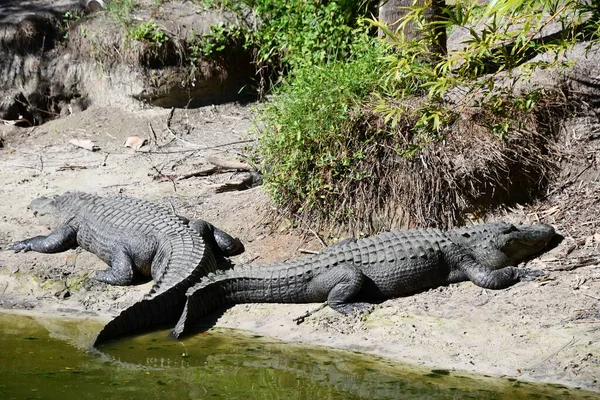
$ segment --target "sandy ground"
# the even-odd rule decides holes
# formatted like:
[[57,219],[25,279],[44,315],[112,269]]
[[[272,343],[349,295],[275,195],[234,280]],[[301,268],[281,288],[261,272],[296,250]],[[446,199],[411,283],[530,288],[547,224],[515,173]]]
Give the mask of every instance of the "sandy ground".
[[[94,271],[105,267],[95,256],[80,250],[52,255],[30,253],[17,255],[7,249],[13,241],[47,232],[26,208],[32,198],[74,189],[106,194],[122,193],[172,205],[178,213],[195,218],[204,218],[244,241],[247,252],[232,259],[234,263],[251,262],[265,263],[303,256],[299,249],[320,250],[319,242],[311,235],[270,223],[267,215],[270,205],[260,187],[242,191],[216,193],[218,185],[243,179],[243,173],[232,172],[175,181],[155,178],[167,175],[180,175],[209,167],[208,156],[235,157],[245,153],[250,143],[251,109],[233,104],[175,111],[168,130],[169,109],[126,107],[94,107],[35,128],[3,127],[4,147],[0,149],[0,307],[7,309],[30,309],[34,312],[53,313],[58,310],[75,315],[86,315],[106,321],[149,291],[150,283],[131,287],[112,287],[90,279]],[[511,210],[498,217],[515,222],[543,221],[554,224],[565,239],[556,249],[529,263],[528,267],[546,270],[549,275],[541,281],[520,283],[508,289],[497,291],[485,290],[467,282],[381,303],[370,315],[344,317],[325,307],[298,325],[292,320],[319,305],[239,305],[223,313],[216,326],[239,328],[289,341],[324,345],[381,355],[403,362],[439,368],[508,376],[526,380],[554,382],[600,391],[600,202],[600,182],[598,175],[599,141],[590,140],[572,144],[567,150],[571,173],[555,184],[544,202]],[[141,135],[150,142],[138,151],[122,146],[126,136]],[[71,139],[92,140],[100,150],[91,152],[68,143]]]

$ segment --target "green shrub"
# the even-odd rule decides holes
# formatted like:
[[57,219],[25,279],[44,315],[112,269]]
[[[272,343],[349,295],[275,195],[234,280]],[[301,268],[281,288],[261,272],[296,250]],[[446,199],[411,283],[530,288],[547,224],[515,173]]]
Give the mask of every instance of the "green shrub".
[[274,201],[289,208],[294,212],[313,207],[327,208],[327,204],[340,190],[338,183],[361,180],[369,177],[369,171],[360,164],[365,157],[364,148],[373,144],[357,126],[363,118],[362,112],[363,102],[376,88],[386,67],[384,57],[385,47],[365,38],[352,49],[354,55],[345,61],[331,61],[327,63],[305,66],[294,69],[287,82],[276,90],[272,100],[266,103],[259,118],[260,136],[258,152],[265,167],[267,187]]
[[147,42],[153,46],[157,47],[161,47],[163,43],[169,40],[168,36],[166,34],[155,22],[151,21],[140,23],[140,24],[132,28],[128,31],[128,35],[133,39],[139,41],[143,41]]
[[206,49],[202,50],[203,55],[217,54],[228,41],[227,37],[236,40],[243,35],[245,48],[254,48],[256,66],[261,78],[260,86],[264,86],[266,80],[299,67],[322,64],[331,60],[343,59],[349,56],[353,39],[353,31],[357,26],[359,17],[369,15],[368,1],[338,0],[323,1],[319,0],[244,0],[240,1],[226,0],[204,0],[204,6],[229,10],[237,14],[242,22],[249,8],[258,20],[257,25],[236,27],[219,25],[212,26],[210,34],[204,35],[203,42]]
[[[387,34],[384,42],[375,44],[364,39],[364,35],[348,29],[354,23],[326,14],[323,26],[331,27],[334,47],[328,48],[322,38],[329,37],[321,28],[305,33],[316,25],[290,17],[290,7],[275,10],[261,35],[259,60],[282,65],[290,70],[258,118],[260,141],[257,156],[264,163],[266,186],[274,201],[290,215],[315,221],[313,226],[337,229],[342,223],[351,230],[375,228],[371,223],[387,202],[392,207],[403,207],[410,216],[418,215],[417,224],[455,224],[461,210],[478,207],[479,195],[489,189],[461,187],[458,181],[480,180],[505,186],[492,189],[493,193],[510,192],[506,172],[515,158],[532,157],[522,162],[546,177],[549,168],[543,135],[532,134],[527,137],[541,142],[522,146],[521,139],[512,141],[510,136],[522,137],[536,127],[535,117],[525,118],[525,114],[535,111],[542,95],[540,91],[521,93],[513,91],[513,85],[537,69],[562,65],[561,56],[577,41],[597,38],[598,30],[598,10],[581,2],[556,0],[529,2],[523,0],[499,0],[482,7],[473,2],[460,0],[444,9],[445,17],[431,25],[418,24],[424,32],[420,39],[405,41],[402,32],[392,32],[377,20],[370,23]],[[499,139],[491,147],[498,165],[488,165],[468,155],[473,167],[469,177],[459,176],[446,155],[435,156],[453,128],[461,114],[473,117],[462,136],[488,134]],[[467,33],[461,48],[434,57],[428,56],[432,37],[429,33],[440,26],[448,31],[458,29]],[[396,185],[405,178],[418,176],[418,172],[401,172],[394,169],[410,167],[412,158],[430,168],[412,195]],[[406,21],[423,20],[424,7],[412,6]],[[559,32],[543,40],[537,39],[549,23],[558,26]],[[556,58],[528,63],[535,55],[555,51]],[[459,86],[454,103],[446,102],[445,97]],[[307,9],[320,2],[289,3]],[[501,73],[509,85],[496,85]],[[434,195],[425,188],[436,188],[443,191]],[[541,146],[530,152],[522,151],[529,146]],[[477,170],[483,164],[489,171]],[[433,198],[445,203],[432,203]],[[429,151],[420,153],[427,145]],[[404,181],[407,188],[413,183]]]

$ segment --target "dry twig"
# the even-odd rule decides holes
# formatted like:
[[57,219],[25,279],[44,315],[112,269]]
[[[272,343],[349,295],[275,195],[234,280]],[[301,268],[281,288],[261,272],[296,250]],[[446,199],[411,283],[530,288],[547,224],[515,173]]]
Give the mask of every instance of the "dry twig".
[[319,254],[319,251],[310,250],[301,248],[300,248],[297,250],[301,253],[306,254],[312,254],[314,255]]

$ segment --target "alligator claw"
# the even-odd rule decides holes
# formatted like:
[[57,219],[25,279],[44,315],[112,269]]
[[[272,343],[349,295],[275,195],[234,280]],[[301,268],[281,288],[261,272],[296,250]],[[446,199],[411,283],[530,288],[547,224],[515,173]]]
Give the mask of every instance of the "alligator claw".
[[527,268],[523,268],[518,270],[518,277],[520,281],[538,281],[548,276],[548,275],[545,271],[539,270],[535,270]]
[[364,314],[372,312],[373,306],[371,303],[363,302],[356,302],[354,303],[346,303],[337,305],[333,308],[337,311],[345,315],[360,314]]
[[31,250],[31,245],[30,247],[29,243],[25,240],[22,241],[18,241],[12,244],[10,248],[12,250],[16,253],[23,252],[27,252]]

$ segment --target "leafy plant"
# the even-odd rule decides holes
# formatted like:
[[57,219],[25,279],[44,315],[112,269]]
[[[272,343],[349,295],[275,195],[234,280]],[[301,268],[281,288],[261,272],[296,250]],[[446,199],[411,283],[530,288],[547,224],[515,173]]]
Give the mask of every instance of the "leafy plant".
[[[424,95],[429,99],[417,112],[423,115],[414,127],[436,138],[444,124],[451,122],[453,118],[442,118],[442,114],[449,116],[459,113],[477,101],[480,107],[491,109],[501,94],[512,101],[523,101],[505,89],[496,89],[497,76],[503,72],[515,82],[530,75],[536,69],[553,67],[561,63],[560,56],[570,49],[576,42],[597,29],[597,18],[594,26],[589,27],[593,14],[591,8],[576,1],[546,0],[532,2],[521,0],[497,0],[481,6],[474,2],[458,0],[452,7],[443,8],[443,18],[429,24],[421,22],[417,25],[424,31],[419,40],[405,41],[402,32],[393,32],[379,21],[367,20],[386,34],[387,40],[395,50],[389,57],[391,67],[383,78],[387,91],[379,100],[375,110],[389,117],[402,119],[402,115],[386,107],[394,108],[399,100]],[[427,33],[440,26],[447,30],[461,30],[466,34],[462,47],[432,60],[423,56],[431,46],[432,35]],[[423,14],[431,2],[426,1],[422,6],[412,6],[402,25],[414,20],[423,21]],[[467,89],[467,93],[453,106],[446,105],[443,99],[448,92],[460,86]],[[554,52],[554,60],[527,63],[535,54]],[[510,125],[506,121],[494,127],[499,137],[504,138]],[[541,32],[552,23],[556,28],[553,34],[540,38]],[[430,110],[441,110],[445,108],[445,112],[431,114]]]
[[231,26],[213,26],[210,33],[204,36],[202,42],[206,48],[200,51],[206,55],[217,54],[225,43],[243,37],[245,48],[254,48],[255,62],[260,78],[259,86],[262,90],[270,77],[266,72],[277,74],[290,72],[295,68],[325,63],[330,60],[338,60],[349,56],[354,30],[357,26],[357,17],[369,14],[368,1],[338,0],[323,1],[317,0],[292,0],[288,1],[270,0],[205,0],[201,3],[206,7],[227,9],[237,15],[239,21],[244,21],[249,9],[259,22],[256,26],[246,26],[242,24],[235,28]]
[[144,22],[129,30],[128,33],[131,38],[135,40],[147,42],[156,47],[161,47],[163,43],[169,40],[168,36],[162,30],[156,23],[152,21],[147,21],[149,22]]
[[[537,69],[562,65],[561,56],[578,41],[598,37],[598,8],[572,0],[543,0],[532,2],[521,0],[494,0],[483,6],[471,1],[459,0],[443,9],[443,17],[429,23],[423,17],[430,0],[419,6],[412,6],[401,27],[414,20],[422,33],[417,39],[406,41],[402,31],[394,32],[378,20],[365,20],[385,34],[385,39],[376,44],[366,38],[367,29],[355,30],[361,24],[333,15],[342,11],[341,2],[327,2],[326,7],[317,10],[317,1],[292,1],[276,9],[274,2],[259,1],[251,2],[265,21],[253,40],[258,47],[258,62],[277,65],[288,73],[259,117],[260,142],[256,157],[265,164],[267,188],[275,202],[290,213],[321,217],[326,221],[347,222],[357,215],[356,200],[363,193],[384,184],[381,180],[392,175],[397,163],[386,150],[391,148],[403,159],[415,157],[424,147],[444,140],[461,114],[467,110],[479,119],[473,121],[502,141],[525,129],[523,116],[536,109],[542,92],[517,93],[510,84],[526,78]],[[435,57],[428,57],[439,28],[464,32],[465,38],[461,47]],[[535,54],[554,52],[556,57],[530,63]],[[509,84],[498,87],[497,82],[501,73]],[[311,21],[311,15],[319,15],[319,22]],[[551,25],[555,33],[544,35]],[[326,38],[336,45],[328,48]],[[389,189],[383,196],[391,196]]]
[[360,124],[362,103],[376,87],[385,68],[385,60],[380,56],[386,48],[363,35],[363,41],[354,46],[353,55],[348,61],[332,61],[323,64],[309,65],[294,69],[289,82],[275,91],[273,100],[267,103],[259,118],[260,136],[258,153],[264,164],[269,167],[265,170],[268,191],[277,203],[286,205],[295,211],[314,208],[327,208],[332,206],[332,196],[340,195],[338,183],[360,181],[369,177],[373,150],[377,150],[374,140],[356,127]]
[[230,24],[226,25],[220,22],[220,24],[212,25],[209,33],[202,35],[191,34],[187,41],[190,54],[192,61],[202,57],[214,58],[219,56],[226,50],[231,48],[235,42],[243,41],[248,32],[239,25]]
[[62,14],[62,20],[60,26],[60,31],[62,36],[61,40],[65,41],[69,40],[70,35],[69,31],[72,24],[76,22],[82,18],[82,15],[78,13],[75,13],[68,11]]

